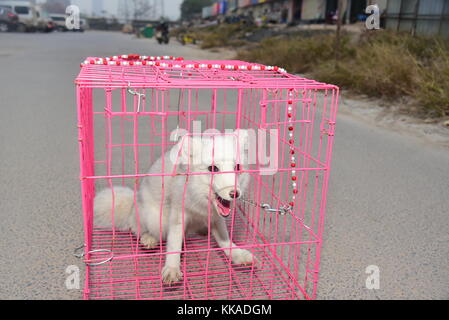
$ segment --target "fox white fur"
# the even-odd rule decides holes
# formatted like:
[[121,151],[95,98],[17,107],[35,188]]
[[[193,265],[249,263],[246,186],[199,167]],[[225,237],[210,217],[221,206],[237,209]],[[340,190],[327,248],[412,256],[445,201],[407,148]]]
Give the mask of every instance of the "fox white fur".
[[[178,282],[183,276],[180,267],[180,252],[182,248],[184,234],[195,232],[203,233],[207,230],[210,210],[210,231],[219,246],[224,249],[224,253],[236,264],[252,264],[256,260],[249,251],[237,247],[230,240],[225,220],[220,213],[218,198],[233,202],[246,191],[250,176],[246,173],[219,173],[235,171],[238,164],[244,170],[244,147],[249,136],[245,130],[237,130],[234,135],[219,135],[206,139],[189,138],[185,139],[153,164],[148,174],[160,174],[185,173],[190,166],[189,172],[208,173],[213,168],[213,180],[210,174],[196,175],[189,175],[187,184],[185,175],[149,176],[143,179],[136,197],[137,208],[134,207],[134,191],[128,188],[118,187],[101,191],[95,198],[94,204],[95,226],[106,228],[112,228],[112,215],[114,211],[114,224],[116,229],[130,229],[137,235],[138,230],[136,210],[140,218],[140,242],[149,248],[157,246],[160,238],[167,241],[167,252],[165,264],[162,270],[162,280],[167,284]],[[162,182],[164,187],[162,192]]]

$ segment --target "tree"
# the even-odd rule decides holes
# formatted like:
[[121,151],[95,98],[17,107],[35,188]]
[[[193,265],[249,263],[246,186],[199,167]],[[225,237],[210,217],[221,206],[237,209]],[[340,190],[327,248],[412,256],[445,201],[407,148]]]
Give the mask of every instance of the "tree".
[[136,20],[142,19],[148,16],[149,12],[152,10],[152,6],[150,4],[148,0],[132,0],[133,8],[133,19]]
[[189,20],[202,13],[202,8],[205,7],[209,6],[213,4],[213,0],[184,0],[181,6],[181,18],[184,20]]

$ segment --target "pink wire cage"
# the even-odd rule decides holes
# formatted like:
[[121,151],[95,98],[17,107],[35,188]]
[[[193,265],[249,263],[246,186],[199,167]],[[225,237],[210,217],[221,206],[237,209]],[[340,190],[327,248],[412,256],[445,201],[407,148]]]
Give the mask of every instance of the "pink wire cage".
[[[86,265],[85,299],[316,299],[327,194],[339,92],[338,87],[289,74],[280,68],[239,61],[188,61],[172,57],[151,57],[130,55],[105,58],[88,58],[81,66],[81,71],[76,80],[83,212],[85,235],[84,257]],[[111,211],[112,228],[95,227],[94,198],[102,189],[128,185],[134,192],[134,214],[138,220],[143,213],[138,210],[139,188],[144,178],[157,174],[163,179],[181,174],[175,171],[148,174],[148,168],[178,142],[169,139],[174,129],[184,129],[190,135],[194,121],[202,124],[202,130],[213,129],[223,132],[227,129],[247,129],[266,135],[257,141],[274,140],[278,148],[268,147],[265,153],[275,153],[276,169],[272,170],[259,160],[231,172],[237,175],[246,174],[251,178],[243,201],[236,200],[231,215],[225,219],[229,235],[236,246],[250,251],[257,260],[251,265],[237,265],[223,253],[209,230],[202,234],[183,234],[181,254],[182,279],[170,285],[164,284],[161,273],[167,254],[167,245],[163,238],[155,248],[147,249],[139,240],[141,234],[116,228],[114,224],[114,213]],[[192,175],[209,175],[212,181],[216,173],[188,170],[183,176],[187,185]],[[162,183],[159,190],[163,194],[168,192]]]

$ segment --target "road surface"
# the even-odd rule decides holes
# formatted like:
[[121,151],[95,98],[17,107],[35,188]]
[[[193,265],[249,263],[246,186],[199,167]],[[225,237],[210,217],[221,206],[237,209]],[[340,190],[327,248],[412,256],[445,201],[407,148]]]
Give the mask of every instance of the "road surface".
[[[67,265],[83,265],[71,255],[74,248],[83,243],[79,175],[75,98],[73,81],[79,70],[79,63],[87,56],[108,56],[120,53],[134,53],[152,55],[171,55],[194,59],[207,58],[220,58],[220,54],[213,54],[173,43],[168,46],[157,46],[154,41],[138,40],[126,35],[102,32],[87,32],[83,34],[58,33],[50,34],[0,34],[0,245],[0,299],[78,299],[82,297],[81,290],[67,290],[64,284]],[[323,299],[449,299],[449,150],[421,139],[377,126],[374,122],[344,112],[339,115],[332,172],[318,296]],[[364,284],[368,275],[364,272],[369,265],[379,266],[380,274],[380,290],[368,290]]]

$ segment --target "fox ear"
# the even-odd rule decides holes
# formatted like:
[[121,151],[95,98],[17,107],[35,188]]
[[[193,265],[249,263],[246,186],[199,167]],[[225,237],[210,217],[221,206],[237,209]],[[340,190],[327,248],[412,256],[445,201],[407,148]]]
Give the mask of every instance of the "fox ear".
[[201,159],[202,151],[201,137],[193,137],[185,135],[180,141],[175,149],[178,157],[179,158],[178,163],[184,164],[188,164],[199,159]]

